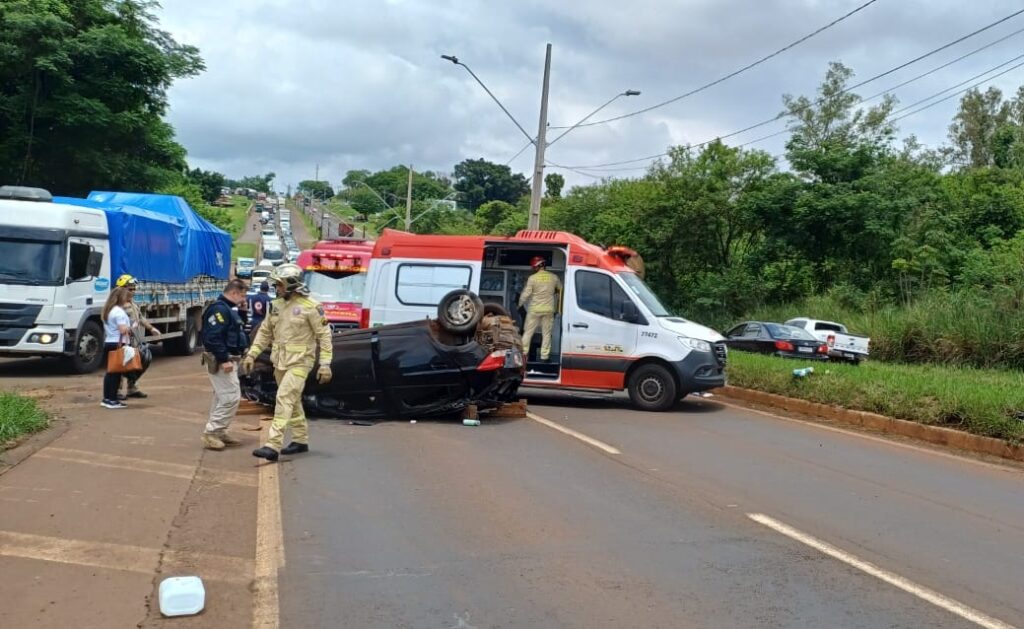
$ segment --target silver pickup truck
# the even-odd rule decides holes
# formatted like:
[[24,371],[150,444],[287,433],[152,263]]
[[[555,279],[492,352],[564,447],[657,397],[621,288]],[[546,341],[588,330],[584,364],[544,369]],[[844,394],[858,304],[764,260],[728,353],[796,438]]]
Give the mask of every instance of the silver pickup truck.
[[868,357],[870,340],[867,336],[850,334],[844,325],[835,322],[805,318],[797,318],[786,321],[785,325],[797,327],[807,331],[828,346],[828,354],[831,360],[845,361],[856,365]]

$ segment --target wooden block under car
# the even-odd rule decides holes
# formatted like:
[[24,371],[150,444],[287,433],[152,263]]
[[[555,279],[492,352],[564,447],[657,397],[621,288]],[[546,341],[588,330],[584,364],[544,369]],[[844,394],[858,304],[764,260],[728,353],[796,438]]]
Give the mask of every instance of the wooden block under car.
[[496,418],[525,418],[527,415],[527,400],[521,399],[516,402],[505,403],[488,413],[489,417]]
[[267,413],[267,406],[246,400],[240,402],[236,415],[259,415]]

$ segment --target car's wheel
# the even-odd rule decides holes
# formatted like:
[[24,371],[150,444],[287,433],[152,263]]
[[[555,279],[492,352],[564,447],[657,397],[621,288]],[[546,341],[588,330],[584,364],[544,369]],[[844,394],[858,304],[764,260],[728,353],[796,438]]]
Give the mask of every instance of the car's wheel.
[[438,305],[437,319],[442,328],[448,332],[455,334],[466,334],[472,332],[476,327],[483,315],[484,305],[478,296],[472,292],[464,289],[458,289],[449,293],[443,297]]
[[102,329],[96,321],[87,321],[79,332],[75,345],[75,350],[71,357],[71,366],[74,372],[81,374],[89,373],[98,369],[104,358],[104,339]]
[[665,411],[675,404],[678,399],[677,386],[671,373],[663,366],[656,364],[647,364],[641,366],[634,371],[630,377],[628,385],[628,393],[633,404],[642,410],[651,411]]
[[483,316],[501,316],[510,317],[508,310],[499,304],[493,303],[486,303],[483,307]]

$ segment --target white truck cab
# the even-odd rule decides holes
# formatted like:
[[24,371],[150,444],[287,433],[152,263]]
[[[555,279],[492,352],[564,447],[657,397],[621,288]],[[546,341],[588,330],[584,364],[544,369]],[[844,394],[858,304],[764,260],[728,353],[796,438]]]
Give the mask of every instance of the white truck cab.
[[524,386],[548,388],[599,391],[627,390],[635,406],[647,410],[666,410],[687,394],[725,385],[726,348],[721,335],[711,329],[669,313],[628,262],[638,254],[624,247],[601,248],[565,232],[522,231],[513,237],[419,235],[387,229],[374,245],[364,297],[363,328],[436,316],[439,301],[453,289],[473,290],[485,302],[503,306],[522,328],[524,313],[518,308],[518,299],[531,272],[530,260],[537,255],[547,259],[547,270],[559,277],[563,286],[560,312],[556,314],[550,361],[535,358],[541,338],[537,333],[528,352]]
[[103,346],[102,329],[94,322],[111,288],[107,218],[101,210],[52,204],[46,191],[9,187],[6,194],[0,194],[0,257],[3,261],[0,277],[0,356],[66,355],[71,357],[78,372],[91,370]]

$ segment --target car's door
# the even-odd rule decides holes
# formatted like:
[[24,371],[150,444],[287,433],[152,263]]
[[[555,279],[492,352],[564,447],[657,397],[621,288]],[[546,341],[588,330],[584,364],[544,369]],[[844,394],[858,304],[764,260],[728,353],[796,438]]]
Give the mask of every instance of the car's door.
[[754,322],[750,322],[746,326],[740,338],[741,347],[746,351],[769,353],[772,351],[772,344],[773,342],[768,333],[761,324]]

